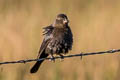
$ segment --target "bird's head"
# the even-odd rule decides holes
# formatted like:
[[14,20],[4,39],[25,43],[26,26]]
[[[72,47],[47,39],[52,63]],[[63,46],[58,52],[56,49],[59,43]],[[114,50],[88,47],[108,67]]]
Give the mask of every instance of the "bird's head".
[[63,27],[69,23],[69,21],[66,15],[64,14],[58,14],[54,23],[54,26],[58,27],[56,26]]

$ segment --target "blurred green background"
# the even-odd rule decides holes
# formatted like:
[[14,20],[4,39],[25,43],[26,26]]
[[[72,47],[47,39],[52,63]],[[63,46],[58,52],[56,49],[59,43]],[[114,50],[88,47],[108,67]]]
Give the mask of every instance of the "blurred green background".
[[[70,51],[70,54],[74,54],[82,52],[92,52],[101,51],[120,48],[120,0],[0,0],[0,62],[5,61],[11,61],[16,60],[36,58],[39,48],[43,39],[42,32],[42,28],[51,24],[52,24],[57,14],[62,13],[66,13],[70,21],[70,26],[72,30],[74,37],[74,42],[72,51]],[[120,70],[120,55],[119,53],[117,54],[98,55],[83,57],[82,61],[79,57],[66,59],[62,62],[59,61],[61,60],[56,60],[56,63],[54,63],[47,61],[44,62],[39,70],[36,74],[30,74],[29,71],[35,62],[28,63],[24,64],[18,64],[0,65],[0,80],[119,80]]]

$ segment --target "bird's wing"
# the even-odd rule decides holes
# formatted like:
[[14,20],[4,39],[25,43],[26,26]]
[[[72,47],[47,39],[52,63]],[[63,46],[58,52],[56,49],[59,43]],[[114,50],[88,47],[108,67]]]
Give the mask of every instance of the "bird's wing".
[[48,26],[42,29],[44,29],[43,36],[44,34],[44,39],[41,45],[37,59],[38,58],[39,58],[41,54],[45,49],[51,40],[52,37],[51,34],[54,28],[52,26]]

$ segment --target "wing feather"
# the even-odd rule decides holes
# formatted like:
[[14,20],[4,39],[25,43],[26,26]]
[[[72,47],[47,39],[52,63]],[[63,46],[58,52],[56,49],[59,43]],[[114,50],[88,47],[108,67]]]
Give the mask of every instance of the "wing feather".
[[51,40],[52,37],[51,34],[53,30],[53,27],[52,26],[48,26],[42,29],[44,29],[43,36],[44,34],[44,39],[41,45],[37,58],[39,58],[42,52],[44,51]]

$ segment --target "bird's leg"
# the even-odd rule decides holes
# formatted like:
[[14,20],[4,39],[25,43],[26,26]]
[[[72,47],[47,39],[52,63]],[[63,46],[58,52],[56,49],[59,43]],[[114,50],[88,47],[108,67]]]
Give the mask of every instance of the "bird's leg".
[[58,55],[61,57],[60,61],[63,61],[64,60],[64,56],[61,54]]
[[50,61],[55,62],[55,58],[54,58],[53,54],[50,54],[50,59],[51,57]]

